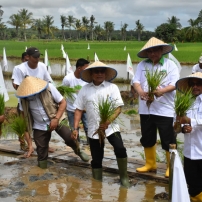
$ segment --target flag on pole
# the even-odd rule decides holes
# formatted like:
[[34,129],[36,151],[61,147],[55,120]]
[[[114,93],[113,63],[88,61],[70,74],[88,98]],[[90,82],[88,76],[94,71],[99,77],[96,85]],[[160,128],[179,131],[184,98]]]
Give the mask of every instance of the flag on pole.
[[133,76],[134,76],[134,72],[131,60],[129,53],[128,52],[127,61],[127,72],[128,72]]
[[25,48],[25,53],[27,49],[27,45]]
[[178,51],[178,49],[175,43],[174,46],[175,51]]
[[48,59],[48,54],[46,49],[45,52],[44,62],[47,68],[47,72],[48,70],[49,74],[52,74],[52,69],[51,71],[50,63]]
[[90,49],[90,46],[88,42],[88,48],[86,49]]
[[69,73],[73,72],[73,68],[71,66],[68,55],[66,52],[66,62],[65,75],[67,75]]
[[96,61],[99,61],[97,54],[95,52],[94,57],[95,62]]
[[126,51],[126,45],[124,48],[124,51]]
[[3,67],[4,71],[8,71],[8,64],[6,55],[5,46],[3,49]]
[[7,90],[5,84],[3,75],[1,65],[0,63],[0,94],[4,94],[4,100],[5,102],[9,100],[9,98]]
[[64,49],[63,44],[61,44],[61,49],[63,52]]
[[170,53],[169,52],[168,57],[170,60],[171,60],[177,65],[179,73],[179,75],[182,68],[178,60]]

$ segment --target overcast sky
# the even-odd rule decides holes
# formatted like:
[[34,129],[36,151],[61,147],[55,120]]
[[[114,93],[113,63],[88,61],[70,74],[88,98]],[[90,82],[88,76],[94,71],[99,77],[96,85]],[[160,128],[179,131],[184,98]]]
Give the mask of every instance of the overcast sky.
[[[139,19],[145,28],[145,30],[154,31],[156,27],[163,23],[166,23],[171,16],[175,16],[180,19],[181,27],[185,27],[189,25],[187,21],[192,18],[192,19],[196,19],[199,13],[202,8],[202,0],[133,0],[1,0],[0,3],[4,12],[2,22],[7,22],[12,14],[17,14],[20,9],[24,8],[33,13],[33,18],[36,19],[42,18],[46,15],[50,15],[54,17],[54,26],[61,28],[60,18],[61,14],[66,16],[71,15],[76,18],[81,20],[84,15],[88,18],[93,14],[96,22],[102,26],[103,26],[105,21],[112,21],[115,25],[115,29],[120,29],[121,24],[127,23],[128,25],[127,31],[128,30],[134,29],[136,26],[135,22]],[[9,28],[11,26],[6,23]]]

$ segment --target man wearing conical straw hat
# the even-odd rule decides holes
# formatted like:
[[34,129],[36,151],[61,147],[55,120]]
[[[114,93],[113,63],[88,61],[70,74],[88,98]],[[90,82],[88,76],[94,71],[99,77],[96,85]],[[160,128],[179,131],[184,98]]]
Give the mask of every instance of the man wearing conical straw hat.
[[73,149],[76,155],[78,155],[84,162],[89,160],[89,156],[79,149],[79,143],[71,138],[71,133],[68,127],[60,122],[66,118],[65,112],[66,106],[66,102],[64,98],[54,86],[54,85],[36,77],[28,76],[22,82],[17,89],[16,96],[21,99],[20,109],[24,112],[24,117],[28,120],[27,129],[30,135],[33,129],[34,140],[37,147],[38,161],[38,166],[41,168],[47,168],[48,151],[49,143],[51,137],[51,133],[54,129],[65,142],[65,144]]
[[[84,70],[81,73],[81,79],[89,83],[82,87],[74,103],[76,108],[75,112],[74,125],[74,129],[73,134],[75,139],[77,139],[79,122],[81,118],[82,112],[84,109],[86,110],[88,126],[88,133],[90,148],[92,159],[91,163],[92,171],[93,178],[97,180],[102,181],[102,162],[104,155],[104,138],[106,137],[111,145],[113,146],[117,161],[118,165],[121,184],[126,187],[129,187],[129,181],[127,173],[127,154],[121,137],[119,125],[117,124],[116,119],[121,111],[121,106],[124,106],[118,87],[114,84],[110,83],[117,75],[117,71],[105,64],[99,61],[96,61],[90,65]],[[107,119],[103,120],[101,115],[103,111],[99,108],[103,108],[104,110],[109,109],[110,113],[104,115],[107,115]],[[107,102],[108,108],[102,107],[107,105],[101,104]]]
[[[152,37],[144,46],[137,55],[137,56],[141,58],[146,58],[138,64],[136,72],[133,78],[133,83],[135,89],[139,95],[139,110],[142,136],[140,140],[141,143],[144,148],[146,162],[145,166],[136,169],[137,172],[156,172],[157,168],[156,161],[156,153],[157,131],[158,131],[161,141],[162,150],[163,149],[166,151],[167,169],[164,177],[169,177],[169,165],[170,159],[169,148],[169,144],[176,143],[176,139],[174,135],[173,125],[174,110],[174,106],[175,84],[179,77],[179,73],[176,64],[172,61],[164,57],[164,55],[172,51],[174,47],[154,37]],[[150,102],[149,92],[150,86],[149,88],[148,80],[146,76],[150,74],[153,75],[164,76],[162,80],[154,90],[151,94],[152,94],[154,99]],[[158,78],[154,78],[154,82]]]
[[186,116],[176,117],[176,119],[180,122],[182,127],[182,131],[184,134],[184,152],[183,150],[184,158],[184,168],[185,176],[188,186],[188,190],[191,197],[191,202],[202,202],[202,72],[197,72],[186,77],[178,80],[176,83],[176,89],[183,93],[187,90],[191,88],[192,89],[192,93],[196,98],[194,103],[191,108],[187,111]]

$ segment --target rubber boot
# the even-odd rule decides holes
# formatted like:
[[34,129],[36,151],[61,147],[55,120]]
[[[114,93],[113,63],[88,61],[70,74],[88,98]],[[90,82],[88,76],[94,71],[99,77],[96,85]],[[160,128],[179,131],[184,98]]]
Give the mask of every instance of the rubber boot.
[[168,178],[169,177],[169,173],[170,159],[170,152],[166,151],[167,167],[167,171],[166,169],[165,177]]
[[44,161],[38,161],[38,166],[43,169],[46,169],[47,167],[47,160],[42,160]]
[[144,148],[145,155],[146,161],[146,162],[145,166],[141,167],[136,169],[137,172],[156,172],[157,167],[156,164],[156,145],[152,146],[154,147]]
[[78,155],[81,159],[82,160],[85,162],[88,162],[90,159],[90,157],[84,152],[80,149],[79,145],[78,141],[76,145],[78,145],[74,148],[71,149],[73,149],[75,154]]
[[99,181],[102,181],[102,168],[95,168],[97,169],[92,169],[92,172],[93,178]]
[[191,201],[192,202],[202,202],[202,192],[199,193],[199,194],[193,197],[190,197]]
[[120,179],[121,183],[124,187],[129,187],[130,185],[128,176],[127,171],[127,158],[117,158],[117,162],[119,170]]

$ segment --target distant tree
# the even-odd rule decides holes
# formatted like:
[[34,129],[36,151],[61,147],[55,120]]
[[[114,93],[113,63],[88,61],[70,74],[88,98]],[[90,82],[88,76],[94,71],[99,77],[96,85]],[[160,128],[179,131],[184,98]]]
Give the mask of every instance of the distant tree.
[[10,20],[6,22],[9,24],[15,27],[16,31],[16,35],[18,38],[18,32],[20,27],[22,27],[22,25],[21,18],[19,14],[14,14],[9,17]]
[[128,24],[124,23],[122,27],[121,28],[121,32],[122,40],[125,41],[126,41],[127,30],[126,30],[128,26]]
[[182,26],[181,25],[179,21],[181,20],[179,19],[175,16],[172,16],[170,19],[169,17],[167,22],[170,24],[172,24],[176,26],[176,29],[181,29]]
[[202,9],[199,13],[198,18],[199,24],[202,29]]
[[144,27],[142,23],[140,23],[140,20],[138,20],[134,23],[136,23],[136,27],[135,30],[137,31],[138,35],[138,41],[142,40],[141,39],[141,35],[144,29]]
[[82,18],[82,30],[85,34],[85,39],[87,42],[87,35],[89,27],[89,22],[90,22],[85,16],[83,17]]
[[25,42],[27,40],[26,37],[26,31],[25,31],[27,27],[27,25],[31,25],[33,21],[32,17],[33,15],[33,13],[28,11],[29,10],[27,10],[23,8],[24,9],[19,10],[18,13],[20,15],[21,21],[23,28],[24,38]]
[[73,16],[69,15],[66,19],[66,25],[70,30],[70,41],[72,37],[71,28],[72,27],[76,28],[75,27],[74,25],[75,19]]
[[110,21],[106,21],[105,23],[104,21],[104,28],[106,35],[106,39],[107,41],[111,41],[111,35],[114,30],[114,23]]
[[53,38],[53,29],[55,29],[55,27],[53,27],[54,19],[53,21],[53,16],[47,15],[43,17],[43,21],[45,32],[47,33],[48,37],[49,40],[50,38],[50,34],[51,34]]
[[82,29],[82,25],[80,20],[78,19],[76,19],[75,22],[75,26],[77,34],[77,40],[81,39],[80,38],[80,32]]
[[187,30],[186,33],[186,37],[191,41],[195,41],[198,36],[200,35],[199,22],[198,18],[196,19],[189,19],[188,21],[190,25]]
[[93,33],[94,29],[93,31],[94,27],[94,24],[98,23],[96,22],[95,21],[95,17],[92,15],[91,15],[90,20],[90,24],[89,28],[90,26],[91,38],[92,42],[94,38],[93,35]]
[[102,29],[101,25],[96,25],[94,29],[94,32],[96,40],[100,40],[100,39],[103,34],[103,27]]
[[65,40],[64,28],[66,24],[66,16],[62,15],[61,14],[60,18],[62,30],[62,38]]
[[32,29],[37,30],[38,34],[38,39],[42,38],[41,37],[42,32],[44,31],[44,24],[43,20],[39,19],[35,19],[33,20]]

